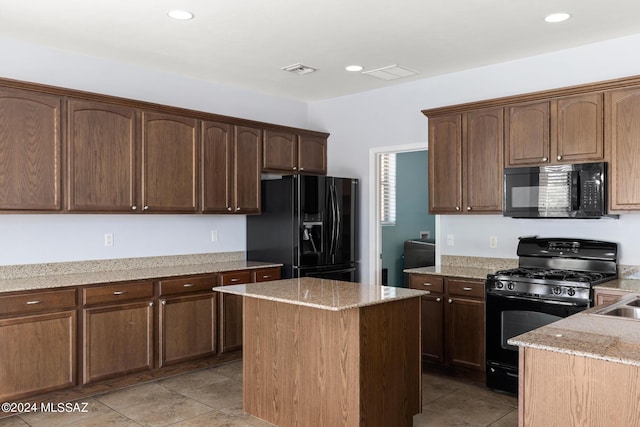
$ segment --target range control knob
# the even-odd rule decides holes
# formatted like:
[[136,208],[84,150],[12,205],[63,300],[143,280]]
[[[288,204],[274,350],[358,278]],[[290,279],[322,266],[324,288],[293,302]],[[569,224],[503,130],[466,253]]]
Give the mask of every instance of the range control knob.
[[574,288],[570,288],[567,290],[567,294],[570,296],[574,296],[576,293],[575,289]]
[[504,287],[504,283],[501,281],[497,281],[496,284],[496,288],[498,289],[502,289]]
[[512,290],[516,287],[515,286],[514,282],[510,282],[507,284],[507,288],[510,290]]
[[552,288],[552,293],[556,295],[560,295],[562,292],[562,288],[558,286]]

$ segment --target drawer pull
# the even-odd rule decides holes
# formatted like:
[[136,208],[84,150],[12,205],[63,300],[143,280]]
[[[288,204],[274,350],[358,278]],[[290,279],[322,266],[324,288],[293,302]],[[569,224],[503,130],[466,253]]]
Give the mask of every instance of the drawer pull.
[[436,302],[440,302],[441,300],[441,299],[439,296],[437,299],[436,297]]
[[127,294],[127,291],[115,291],[114,290],[113,295],[119,296],[122,295]]
[[470,287],[463,287],[462,290],[466,291],[470,291],[473,289]]
[[166,300],[161,300],[161,303],[163,306],[166,305]]
[[192,283],[187,283],[182,286],[188,288],[190,287],[192,287],[195,285]]
[[44,301],[40,300],[34,300],[30,301],[27,301],[26,304],[29,305],[33,305],[40,304]]
[[263,275],[262,277],[263,279],[267,279],[273,277],[270,275]]
[[425,286],[433,286],[433,284],[431,283],[426,282],[421,285]]
[[453,301],[450,297],[448,300],[449,305],[450,303],[451,305]]
[[233,278],[229,280],[232,282],[236,282],[240,280],[237,278]]

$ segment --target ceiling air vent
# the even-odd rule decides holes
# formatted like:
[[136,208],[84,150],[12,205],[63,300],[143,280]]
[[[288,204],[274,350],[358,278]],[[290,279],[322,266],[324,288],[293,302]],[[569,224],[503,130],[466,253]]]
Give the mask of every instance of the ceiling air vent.
[[384,80],[393,80],[401,78],[408,77],[413,75],[418,74],[418,72],[407,68],[396,65],[391,65],[380,68],[368,71],[361,72],[366,75],[374,77]]
[[308,74],[309,74],[318,70],[317,69],[309,66],[304,65],[300,63],[296,63],[288,66],[283,67],[280,69],[301,75]]

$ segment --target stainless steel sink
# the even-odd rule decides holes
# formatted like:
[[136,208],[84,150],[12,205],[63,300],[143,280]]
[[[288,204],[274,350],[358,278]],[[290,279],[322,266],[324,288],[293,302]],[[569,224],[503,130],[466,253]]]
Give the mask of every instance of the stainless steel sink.
[[636,294],[630,294],[630,295],[623,297],[613,304],[606,306],[591,313],[591,314],[621,318],[640,320],[640,295]]

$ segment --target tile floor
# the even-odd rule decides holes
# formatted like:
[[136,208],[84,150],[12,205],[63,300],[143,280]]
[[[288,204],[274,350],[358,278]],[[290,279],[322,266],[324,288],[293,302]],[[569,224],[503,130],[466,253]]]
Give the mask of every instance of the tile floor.
[[[226,426],[231,427],[265,427],[269,424],[242,412],[242,363],[238,361],[220,366],[143,384],[81,400],[88,403],[86,413],[32,413],[0,419],[0,427],[108,426],[164,426],[181,427],[185,426],[204,427]],[[517,398],[493,392],[482,386],[456,380],[436,374],[423,374],[423,412],[414,417],[414,426],[490,426],[494,427],[517,426]]]

